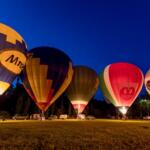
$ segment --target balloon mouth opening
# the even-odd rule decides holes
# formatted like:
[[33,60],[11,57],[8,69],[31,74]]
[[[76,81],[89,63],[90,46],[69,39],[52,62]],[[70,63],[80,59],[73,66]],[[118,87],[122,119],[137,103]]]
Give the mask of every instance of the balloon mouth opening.
[[124,106],[120,107],[118,109],[121,113],[122,115],[126,115],[127,111],[128,111],[128,107]]
[[77,115],[82,113],[86,106],[88,102],[81,100],[74,100],[71,102],[75,110]]

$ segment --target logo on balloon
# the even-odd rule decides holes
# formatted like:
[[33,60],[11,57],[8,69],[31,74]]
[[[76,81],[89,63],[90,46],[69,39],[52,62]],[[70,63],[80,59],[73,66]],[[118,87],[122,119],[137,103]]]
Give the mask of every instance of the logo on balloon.
[[120,91],[120,96],[125,99],[127,100],[131,99],[135,92],[135,89],[132,87],[123,87]]
[[25,65],[26,60],[26,56],[22,53],[20,51],[12,50],[8,50],[6,51],[2,51],[4,52],[0,53],[0,63],[7,69],[15,74],[19,74],[21,72]]

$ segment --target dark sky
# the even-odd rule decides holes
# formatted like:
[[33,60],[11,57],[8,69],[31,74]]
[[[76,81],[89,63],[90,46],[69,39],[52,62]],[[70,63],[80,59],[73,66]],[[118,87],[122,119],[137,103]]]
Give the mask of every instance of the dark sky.
[[99,73],[107,65],[114,62],[125,61],[136,64],[138,66],[142,69],[144,73],[149,69],[150,65],[149,61],[150,57],[150,4],[149,0],[4,0],[0,2],[0,21],[14,28],[24,37],[29,49],[38,46],[52,46],[63,50],[69,55],[75,65],[86,65],[91,67]]

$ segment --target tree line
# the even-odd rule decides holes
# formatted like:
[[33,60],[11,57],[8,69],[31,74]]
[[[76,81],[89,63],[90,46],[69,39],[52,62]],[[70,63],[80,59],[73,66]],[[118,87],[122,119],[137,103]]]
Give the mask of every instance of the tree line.
[[[40,111],[34,102],[27,93],[22,85],[23,84],[17,83],[15,88],[11,87],[4,95],[0,96],[0,112],[6,112],[10,114],[10,116],[14,116],[15,114],[24,115],[30,115],[36,113],[41,113]],[[96,117],[97,118],[119,118],[121,115],[118,111],[114,106],[103,99],[99,100],[93,97],[83,112],[86,115],[91,115]],[[150,114],[150,98],[148,94],[146,94],[138,97],[131,107],[129,109],[127,114],[128,118],[135,119],[141,119],[145,116],[149,116]],[[76,113],[72,105],[64,92],[49,108],[45,113],[46,116],[55,115],[60,116],[58,115],[64,114],[68,114],[69,117],[75,117]]]

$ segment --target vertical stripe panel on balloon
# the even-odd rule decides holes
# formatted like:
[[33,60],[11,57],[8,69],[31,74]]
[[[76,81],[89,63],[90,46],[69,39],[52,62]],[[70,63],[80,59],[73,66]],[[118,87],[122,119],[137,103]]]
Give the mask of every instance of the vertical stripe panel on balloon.
[[105,86],[104,88],[106,91],[105,95],[106,94],[105,96],[108,98],[106,99],[110,99],[108,100],[115,105],[116,105],[114,97],[112,95],[114,94],[110,91],[112,91],[112,89],[110,85],[109,78],[109,66],[108,66],[104,69],[103,74],[103,80],[102,80]]
[[61,87],[59,88],[57,92],[53,97],[51,101],[47,107],[45,108],[47,108],[59,97],[62,93],[62,92],[66,91],[65,90],[68,86],[71,81],[73,73],[72,64],[73,63],[69,62],[69,66],[68,71],[66,77],[63,82]]
[[[76,80],[77,77],[75,72],[75,68],[74,71],[73,77],[69,86],[70,87],[68,87],[70,92],[68,93],[67,93],[70,100],[72,96],[73,98],[75,94],[76,95],[77,90],[76,92],[76,86],[75,86],[77,79]],[[71,86],[72,85],[74,86]]]
[[35,89],[35,90],[37,97],[37,101],[41,101],[41,96],[39,91],[40,87],[40,80],[39,82],[40,78],[40,69],[39,71],[40,65],[40,59],[38,58],[33,58],[31,62],[32,62],[32,69],[33,81]]
[[[90,70],[88,74],[89,74],[89,79],[88,88],[89,86],[88,91],[88,95],[87,100],[88,102],[88,96],[90,101],[91,99],[94,95],[94,93],[97,91],[95,90],[96,80],[98,78],[94,77],[97,75],[95,74],[93,74]],[[93,89],[91,90],[90,86],[91,88],[93,85]],[[90,77],[93,75],[93,78]],[[90,93],[91,91],[91,95]],[[88,80],[88,79],[87,78],[87,80]]]
[[100,87],[102,92],[106,99],[110,101],[110,103],[111,101],[113,105],[115,105],[114,101],[109,92],[107,86],[106,88],[106,84],[104,78],[104,70],[100,75]]
[[[83,94],[82,92],[83,99],[84,101],[88,101],[89,95],[90,95],[89,90],[91,85],[90,84],[90,83],[92,79],[90,78],[91,72],[85,69],[84,70],[84,76],[85,74],[83,81],[83,83],[84,93]],[[85,92],[86,93],[86,97],[84,99],[84,94]],[[86,84],[87,84],[87,85],[86,86]]]
[[[82,77],[80,74],[81,70],[81,68],[78,69],[77,67],[77,71],[78,75],[77,73],[78,78],[78,82],[76,83],[77,93],[79,93],[79,91],[83,91],[82,86],[83,88],[83,84]],[[79,98],[80,101],[82,98],[82,93]],[[77,84],[80,83],[82,84]],[[84,74],[83,73],[83,75],[84,75]]]
[[[91,90],[89,94],[90,85],[91,87],[90,82],[92,79],[90,77],[91,72],[83,68],[84,79],[83,77],[82,81],[83,79],[83,84],[82,82],[84,90],[83,89],[82,97],[84,98],[81,98],[85,101],[88,101],[89,97],[90,99],[89,95],[91,94]],[[80,72],[81,76],[82,76],[82,75]],[[84,95],[85,93],[85,97]]]
[[69,96],[71,97],[75,97],[73,96],[78,95],[77,91],[78,93],[77,89],[78,90],[77,88],[79,88],[75,85],[78,83],[79,79],[78,72],[75,71],[75,67],[74,69],[74,72],[72,81],[71,81],[70,85],[74,85],[72,86],[70,86],[72,90],[72,95]]
[[38,96],[36,94],[34,82],[32,68],[32,59],[31,59],[27,61],[26,64],[26,71],[28,79],[29,82],[33,93],[35,98],[35,102],[36,101]]
[[[35,97],[32,90],[27,77],[26,66],[25,69],[24,68],[23,73],[21,77],[23,82],[23,85],[25,89],[32,99],[35,101]],[[27,64],[26,65],[27,67]]]
[[47,84],[46,82],[47,87],[46,94],[47,94],[47,98],[46,98],[48,102],[51,101],[54,90],[53,88],[52,90],[52,86],[53,82],[52,80],[47,80]]
[[41,98],[40,101],[41,102],[46,102],[47,98],[47,87],[49,89],[47,86],[47,76],[48,66],[46,65],[40,65],[39,72],[40,77],[39,82],[40,80],[39,85],[40,86],[39,91],[41,96],[39,97]]
[[55,78],[55,82],[53,83],[52,88],[55,90],[53,94],[57,93],[55,92],[58,91],[59,88],[63,82],[68,70],[69,66],[69,63],[66,67],[64,66],[56,66],[57,70],[59,70],[59,72],[56,72]]
[[111,85],[110,80],[110,65],[106,67],[104,71],[104,81],[106,85],[107,89],[109,92],[112,98],[113,99],[109,99],[113,101],[112,102],[115,106],[119,106],[120,105],[117,100]]

